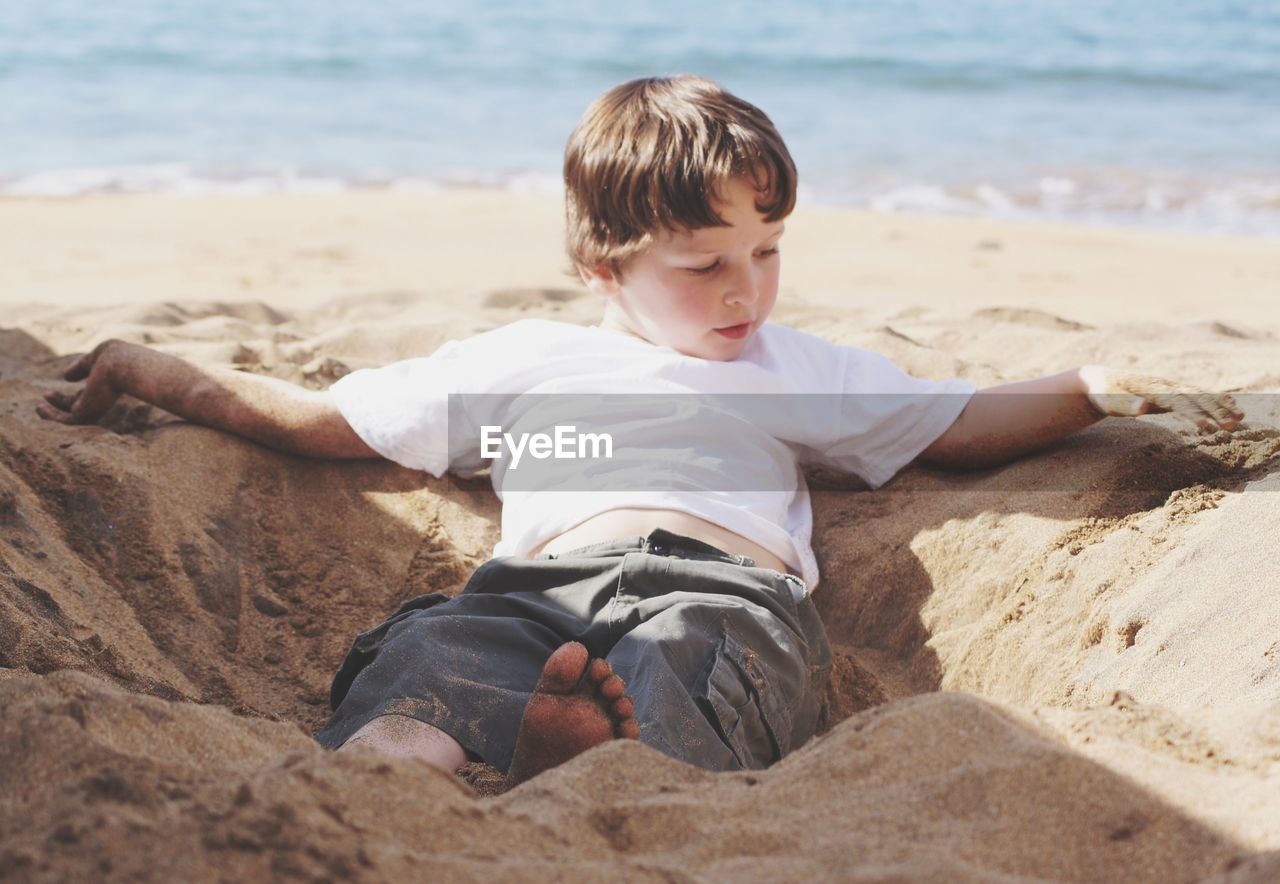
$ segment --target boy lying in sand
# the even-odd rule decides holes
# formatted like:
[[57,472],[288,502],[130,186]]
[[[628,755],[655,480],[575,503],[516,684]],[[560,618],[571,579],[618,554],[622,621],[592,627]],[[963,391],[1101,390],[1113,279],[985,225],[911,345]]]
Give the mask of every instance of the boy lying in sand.
[[[529,319],[443,347],[431,356],[350,374],[325,392],[310,392],[280,380],[199,366],[132,344],[109,340],[70,366],[65,379],[87,382],[76,394],[49,392],[40,416],[70,424],[95,423],[123,393],[284,452],[324,458],[385,458],[435,474],[477,468],[494,452],[485,433],[506,421],[519,395],[621,392],[666,399],[765,394],[783,405],[697,435],[680,407],[613,416],[617,424],[639,426],[660,445],[619,452],[628,466],[665,477],[659,492],[619,482],[566,492],[561,472],[519,474],[510,455],[492,461],[494,486],[504,501],[501,543],[456,598],[434,594],[409,601],[390,619],[357,638],[333,683],[333,717],[316,737],[325,747],[369,746],[454,771],[470,757],[491,763],[514,785],[612,738],[636,738],[672,756],[713,771],[769,766],[813,735],[832,655],[809,593],[818,581],[807,492],[798,465],[808,461],[838,464],[878,487],[912,461],[956,469],[997,465],[1039,449],[1104,417],[1173,411],[1206,428],[1233,429],[1242,416],[1229,396],[1177,391],[1166,383],[1093,366],[977,391],[965,381],[929,382],[910,377],[883,357],[766,323],[777,297],[783,224],[793,207],[797,173],[783,141],[763,112],[702,78],[636,80],[610,90],[591,106],[568,142],[565,163],[568,253],[588,287],[605,298],[598,328]],[[829,396],[830,409],[789,408],[813,394]]]

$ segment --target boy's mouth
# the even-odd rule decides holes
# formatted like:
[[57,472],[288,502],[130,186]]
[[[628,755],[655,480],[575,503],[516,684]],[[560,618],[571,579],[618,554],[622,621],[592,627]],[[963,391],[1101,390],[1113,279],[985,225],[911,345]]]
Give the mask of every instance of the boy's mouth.
[[724,337],[737,340],[745,337],[751,329],[751,322],[742,323],[742,324],[715,329],[716,332]]

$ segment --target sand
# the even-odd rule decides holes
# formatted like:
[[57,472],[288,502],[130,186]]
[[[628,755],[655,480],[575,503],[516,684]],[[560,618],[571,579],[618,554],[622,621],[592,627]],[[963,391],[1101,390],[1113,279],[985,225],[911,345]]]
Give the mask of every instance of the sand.
[[815,597],[839,655],[825,733],[766,772],[710,775],[635,743],[609,743],[500,796],[482,768],[464,781],[368,751],[324,753],[308,737],[326,718],[328,681],[352,638],[415,593],[458,590],[496,540],[497,503],[484,481],[435,480],[388,463],[325,463],[283,456],[127,401],[99,427],[68,428],[38,420],[33,406],[75,354],[110,336],[321,388],[351,369],[429,352],[442,341],[530,315],[592,323],[600,306],[561,271],[558,203],[551,197],[447,191],[241,198],[106,197],[0,203],[0,877],[18,880],[350,878],[721,880],[1275,880],[1280,877],[1280,572],[1275,553],[1280,492],[1280,251],[1272,241],[801,209],[789,223],[779,321],[886,354],[917,375],[996,384],[1099,361],[1235,394],[1249,428],[1207,436],[1167,415],[1104,421],[1021,463],[971,474],[911,468],[874,493],[843,478],[815,474],[815,547],[825,577]]

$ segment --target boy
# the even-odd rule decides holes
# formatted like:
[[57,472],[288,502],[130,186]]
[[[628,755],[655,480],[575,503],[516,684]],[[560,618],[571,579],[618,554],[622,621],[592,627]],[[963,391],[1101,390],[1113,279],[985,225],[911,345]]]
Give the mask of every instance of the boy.
[[[529,319],[443,347],[430,357],[352,373],[321,394],[263,377],[203,368],[140,347],[110,340],[71,366],[65,378],[88,381],[77,395],[49,392],[39,414],[71,424],[96,421],[122,392],[286,452],[321,457],[383,457],[434,473],[477,469],[494,454],[492,483],[504,501],[501,542],[460,595],[413,598],[388,620],[357,638],[333,683],[333,716],[316,738],[327,747],[366,745],[455,771],[470,757],[495,765],[513,786],[609,738],[638,738],[670,755],[714,771],[768,766],[812,736],[832,656],[809,593],[819,577],[810,544],[811,515],[800,462],[826,462],[857,473],[876,488],[910,462],[960,468],[996,465],[1038,449],[1107,415],[1175,411],[1206,427],[1233,428],[1242,416],[1228,396],[1174,393],[1167,384],[1091,367],[979,391],[965,381],[934,383],[911,378],[882,357],[766,323],[778,293],[779,240],[795,200],[796,168],[766,115],[703,78],[640,79],[616,87],[594,102],[568,141],[565,163],[568,252],[581,279],[606,302],[598,328]],[[601,426],[632,434],[617,455],[572,467],[521,472],[514,452],[489,447],[495,427],[550,428],[540,395],[618,393],[638,396],[614,401]],[[770,397],[744,421],[716,399],[744,394]]]

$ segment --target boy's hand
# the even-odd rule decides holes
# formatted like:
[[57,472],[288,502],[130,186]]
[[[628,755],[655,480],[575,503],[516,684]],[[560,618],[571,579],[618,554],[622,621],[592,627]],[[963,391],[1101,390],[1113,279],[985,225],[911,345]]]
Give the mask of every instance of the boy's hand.
[[116,402],[122,393],[114,384],[111,377],[112,354],[116,349],[117,341],[109,340],[99,345],[91,352],[77,359],[63,374],[63,378],[68,381],[88,380],[82,389],[74,393],[67,393],[51,390],[43,394],[44,401],[38,404],[36,410],[40,417],[68,424],[89,424],[97,422]]
[[202,366],[140,345],[111,339],[75,361],[62,375],[66,380],[87,382],[77,393],[47,392],[35,409],[42,418],[68,424],[87,424],[99,421],[122,395],[129,395],[193,423],[227,432],[283,452],[323,458],[380,458],[349,426],[329,391],[310,391],[284,380],[217,367]]
[[1099,365],[1088,365],[1079,369],[1079,376],[1085,385],[1089,402],[1103,415],[1128,416],[1170,412],[1191,421],[1202,429],[1231,431],[1237,428],[1244,415],[1230,394],[1209,392],[1186,384],[1175,384],[1165,379],[1126,372]]

